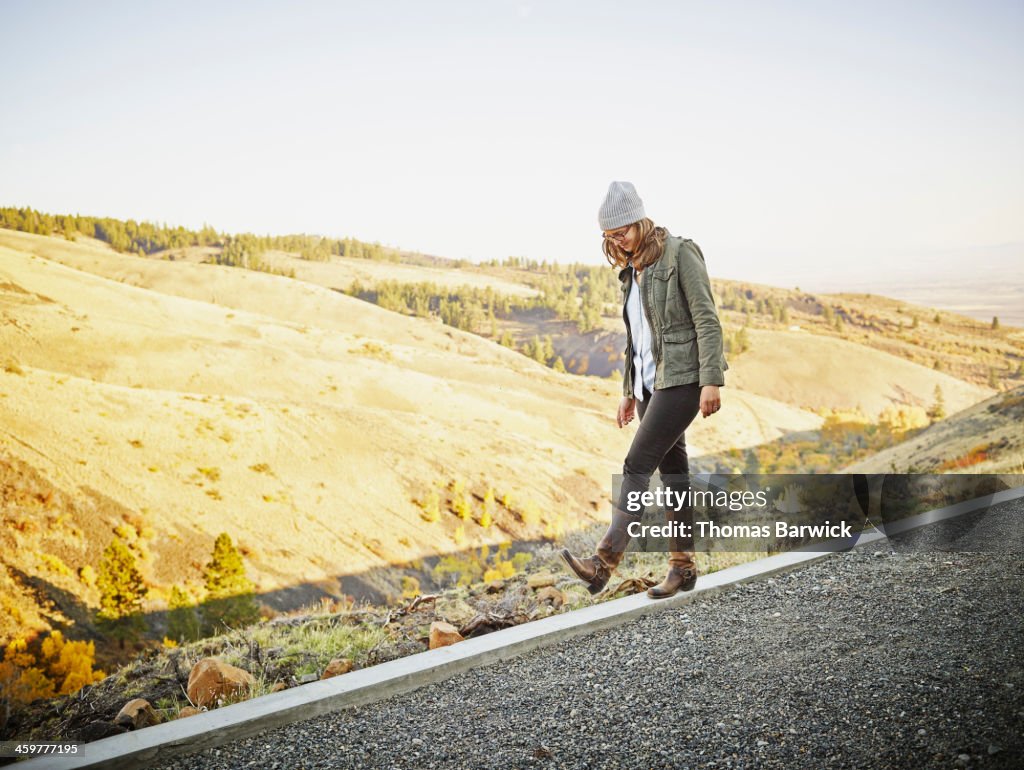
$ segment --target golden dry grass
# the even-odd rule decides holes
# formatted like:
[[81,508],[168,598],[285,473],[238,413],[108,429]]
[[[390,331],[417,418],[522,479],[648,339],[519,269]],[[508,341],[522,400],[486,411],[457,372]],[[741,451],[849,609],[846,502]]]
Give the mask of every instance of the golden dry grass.
[[949,375],[854,342],[796,331],[753,330],[748,331],[752,348],[739,357],[737,366],[729,371],[731,385],[779,401],[812,409],[829,408],[842,409],[859,407],[871,419],[891,404],[928,406],[933,403],[935,386],[940,385],[950,414],[993,395],[993,389],[965,382]]

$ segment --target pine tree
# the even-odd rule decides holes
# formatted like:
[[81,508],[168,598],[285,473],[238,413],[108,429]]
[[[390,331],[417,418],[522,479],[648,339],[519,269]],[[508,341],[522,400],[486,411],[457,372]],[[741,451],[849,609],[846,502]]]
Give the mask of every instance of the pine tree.
[[944,402],[944,395],[940,386],[937,383],[934,390],[934,396],[935,400],[933,404],[930,408],[927,413],[929,417],[933,422],[941,420],[946,417],[946,412]]
[[253,594],[253,587],[246,575],[242,557],[227,533],[221,533],[215,541],[212,559],[206,566],[204,574],[207,597],[201,609],[204,633],[211,634],[223,631],[224,627],[232,628],[254,623],[260,615]]
[[119,645],[122,650],[126,640],[136,640],[147,628],[142,615],[142,603],[147,593],[143,578],[136,565],[135,557],[125,543],[119,538],[115,538],[105,549],[99,568],[97,584],[101,594],[98,624],[107,634],[119,641]]
[[472,507],[466,494],[461,489],[453,495],[452,509],[460,519],[467,520],[471,517]]
[[431,490],[421,503],[422,517],[425,521],[432,523],[439,521],[441,517],[440,506],[440,496],[436,490]]
[[173,585],[169,599],[168,637],[180,642],[194,641],[200,637],[199,621],[196,612],[193,597],[184,589],[177,585]]
[[543,345],[538,335],[535,335],[531,341],[531,357],[539,363],[544,364],[545,362],[543,351]]
[[998,316],[993,316],[991,327],[992,330],[998,330],[1000,327]]
[[490,527],[493,522],[493,516],[496,505],[495,494],[492,487],[488,487],[485,494],[482,506],[483,510],[481,515],[480,526],[484,528]]
[[541,362],[546,364],[554,360],[555,354],[552,338],[550,335],[545,335],[542,345],[541,354],[542,358]]

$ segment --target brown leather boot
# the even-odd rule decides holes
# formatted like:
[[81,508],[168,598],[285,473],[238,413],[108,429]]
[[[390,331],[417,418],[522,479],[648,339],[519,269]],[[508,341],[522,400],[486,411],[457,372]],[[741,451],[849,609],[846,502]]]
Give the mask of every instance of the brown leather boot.
[[596,552],[592,557],[578,558],[563,548],[560,552],[560,556],[577,576],[588,584],[588,591],[593,595],[603,590],[614,571],[621,561],[631,537],[627,530],[629,523],[640,520],[640,516],[634,516],[614,507],[612,514],[612,520],[607,531],[596,547]]
[[698,571],[694,560],[692,532],[694,524],[692,506],[685,505],[677,510],[666,509],[666,522],[671,524],[686,525],[689,529],[690,535],[686,537],[674,536],[669,537],[669,568],[665,579],[659,584],[648,589],[647,595],[654,599],[671,597],[680,590],[689,591],[695,587]]
[[675,595],[679,590],[686,591],[692,590],[695,586],[698,574],[696,566],[693,560],[693,551],[676,552],[672,551],[669,556],[669,568],[665,579],[659,584],[648,589],[647,594],[651,599],[665,598]]

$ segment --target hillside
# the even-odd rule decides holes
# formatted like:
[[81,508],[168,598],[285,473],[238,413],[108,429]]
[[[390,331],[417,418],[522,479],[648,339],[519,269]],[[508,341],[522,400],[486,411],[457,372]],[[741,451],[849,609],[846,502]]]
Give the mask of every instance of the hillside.
[[[159,609],[172,583],[188,583],[196,593],[214,536],[226,530],[240,545],[263,602],[277,607],[313,598],[301,585],[331,594],[391,592],[385,586],[361,583],[367,570],[507,539],[526,540],[605,518],[610,474],[619,469],[633,432],[613,426],[619,383],[558,374],[477,336],[385,310],[330,290],[278,276],[222,266],[147,260],[43,236],[4,232],[0,236],[0,445],[4,476],[3,589],[6,611],[0,612],[0,638],[46,626],[46,597],[58,599],[51,620],[96,606],[97,591],[81,573],[119,529],[134,545],[154,592],[150,609]],[[418,501],[463,481],[475,507],[472,519],[463,522],[447,510],[439,523],[424,522]],[[725,445],[736,428],[712,419],[693,428],[694,445]],[[496,511],[492,528],[480,527],[480,507],[488,486],[510,502]]]
[[933,425],[910,439],[846,468],[844,472],[869,473],[903,472],[918,473],[940,473],[951,472],[1024,474],[1024,385],[968,407]]
[[[630,436],[614,428],[615,387],[609,382],[571,380],[470,334],[395,314],[328,290],[269,275],[224,267],[148,262],[34,236],[37,251],[103,263],[114,272],[148,268],[167,294],[114,281],[23,251],[0,247],[3,366],[0,372],[0,441],[12,474],[38,475],[47,482],[45,515],[62,522],[33,533],[8,525],[1,559],[25,575],[44,574],[55,587],[95,604],[95,593],[74,577],[127,519],[137,530],[147,578],[159,585],[188,580],[195,585],[215,534],[226,530],[241,543],[260,591],[323,581],[334,595],[346,590],[337,577],[458,548],[452,539],[459,522],[452,515],[433,525],[422,520],[416,500],[458,478],[481,499],[488,485],[513,502],[489,531],[467,521],[466,544],[535,537],[549,524],[569,525],[597,514],[609,471],[620,464]],[[524,525],[522,512],[531,504],[540,512],[537,524]],[[4,613],[0,637],[12,634],[12,617]],[[59,558],[68,570],[47,567],[47,552]],[[15,505],[4,509],[5,520],[25,516]],[[27,598],[28,586],[7,589]]]
[[[296,278],[207,263],[213,253],[197,247],[170,260],[118,253],[102,242],[80,236],[78,241],[0,229],[0,477],[3,505],[0,639],[71,620],[84,625],[99,596],[86,571],[116,532],[132,544],[152,589],[148,611],[162,610],[172,584],[185,584],[199,597],[202,569],[217,533],[227,531],[238,542],[263,603],[278,609],[299,606],[323,594],[384,599],[399,592],[397,565],[414,573],[430,557],[512,539],[523,544],[606,520],[610,475],[618,471],[635,430],[613,426],[620,381],[560,374],[482,336],[381,308],[334,290],[346,280],[372,281],[381,275],[453,286],[474,285],[528,296],[537,281],[525,271],[492,266],[442,269],[441,263],[399,264],[342,258],[317,263],[271,252]],[[964,409],[995,391],[979,383],[972,347],[987,334],[997,355],[1020,356],[1019,329],[961,331],[952,352],[939,350],[938,335],[954,334],[950,318],[908,343],[881,316],[884,298],[835,299],[849,321],[844,331],[827,321],[824,305],[797,292],[761,287],[762,296],[791,309],[789,318],[740,311],[734,293],[722,287],[724,324],[733,335],[746,318],[749,350],[732,352],[722,412],[711,420],[697,419],[686,436],[695,470],[730,470],[742,463],[741,451],[796,439],[814,444],[826,410],[860,406],[869,416],[886,407],[930,404],[939,385],[949,411]],[[572,324],[535,313],[506,320],[528,336],[534,322],[555,330]],[[586,339],[609,341],[619,320],[610,312],[601,335],[561,335],[587,356]],[[456,483],[465,485],[472,513],[465,521],[453,514]],[[938,368],[913,360],[915,349],[933,347],[950,362]],[[441,498],[441,521],[426,522],[422,508],[433,491]],[[483,526],[484,497],[494,490],[493,525]],[[875,332],[853,333],[856,323],[875,324]]]
[[947,311],[872,294],[818,293],[730,281],[713,281],[725,327],[735,333],[746,325],[749,331],[800,331],[833,341],[854,343],[988,389],[989,393],[1024,383],[1024,329],[1003,324],[993,329],[992,324]]
[[890,404],[927,406],[934,400],[934,389],[939,386],[951,411],[962,409],[992,394],[992,389],[965,382],[945,373],[862,344],[801,331],[751,329],[749,333],[752,347],[738,358],[735,372],[730,369],[730,385],[785,403],[801,405],[812,410],[822,408],[851,409],[859,407],[866,415],[876,415]]

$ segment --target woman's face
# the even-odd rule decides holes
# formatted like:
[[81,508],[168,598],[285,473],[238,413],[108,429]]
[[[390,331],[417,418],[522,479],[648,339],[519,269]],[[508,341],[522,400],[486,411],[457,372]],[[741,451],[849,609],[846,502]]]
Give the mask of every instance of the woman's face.
[[634,226],[634,223],[627,226],[608,231],[604,231],[604,237],[615,243],[622,249],[628,253],[633,253],[639,236],[639,229]]

